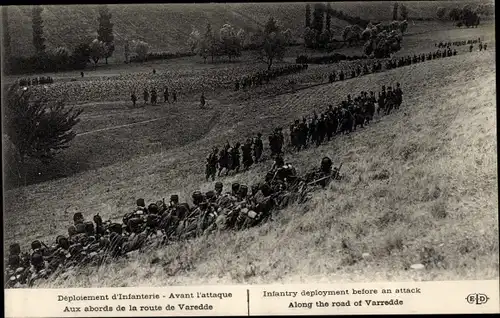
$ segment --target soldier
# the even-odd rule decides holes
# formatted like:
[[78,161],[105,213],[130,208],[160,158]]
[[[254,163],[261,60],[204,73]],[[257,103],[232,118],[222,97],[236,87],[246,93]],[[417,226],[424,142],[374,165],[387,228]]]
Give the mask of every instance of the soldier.
[[157,92],[155,88],[152,88],[151,91],[151,103],[152,105],[156,105],[157,103]]
[[131,96],[131,100],[133,104],[134,109],[136,106],[137,97],[135,93],[136,92],[132,92]]
[[202,110],[205,106],[206,101],[203,91],[200,98],[200,108],[202,108]]
[[77,226],[79,224],[83,224],[84,222],[84,218],[82,213],[80,212],[76,212],[75,214],[74,212],[73,219],[74,225]]
[[263,135],[259,132],[256,137],[253,144],[253,150],[255,161],[255,163],[258,163],[262,154],[263,150],[263,143],[261,138],[262,136]]
[[156,69],[153,69],[153,75],[156,74]]
[[82,78],[84,77],[84,73],[83,70],[80,74]]
[[169,102],[169,93],[168,88],[169,87],[165,86],[163,94],[164,99],[164,103]]
[[149,99],[149,93],[147,89],[148,88],[144,88],[143,94],[144,104],[145,105],[146,105]]
[[487,43],[484,43],[483,46],[483,48],[486,52],[487,47]]
[[252,142],[250,138],[248,138],[242,148],[242,155],[244,170],[248,170],[251,165],[253,164],[252,151]]
[[471,44],[469,48],[469,51],[472,52],[473,48],[474,47],[472,43]]
[[232,165],[231,170],[234,170],[236,173],[239,172],[240,166],[240,154],[239,150],[240,144],[238,141],[233,148],[231,150],[231,157]]
[[174,104],[177,100],[177,94],[175,90],[172,92],[172,96],[173,102]]
[[394,91],[396,103],[395,102],[396,108],[396,109],[400,109],[399,108],[402,103],[402,96],[403,94],[400,85],[399,81],[397,84],[396,82],[396,87]]
[[483,47],[483,44],[481,43],[479,43],[479,51],[482,51]]
[[325,122],[326,120],[323,114],[321,114],[316,127],[317,133],[316,146],[318,146],[322,143],[323,143],[326,133],[326,124]]
[[379,92],[378,101],[378,107],[377,112],[379,115],[380,111],[381,110],[385,110],[386,105],[386,95],[385,86],[382,86],[382,90],[383,91]]
[[322,187],[325,188],[330,181],[331,177],[335,177],[332,172],[332,160],[328,157],[324,157],[321,161],[320,167],[308,173],[303,179],[310,185],[314,184],[318,184]]
[[341,70],[339,74],[339,80],[342,81],[343,81],[345,76],[343,70]]
[[215,175],[217,171],[217,167],[218,157],[217,158],[218,152],[218,148],[214,147],[213,151],[209,154],[206,160],[206,181],[208,181],[210,177],[211,178],[213,182],[215,179]]
[[387,91],[386,102],[386,115],[389,115],[395,105],[395,96],[393,90],[392,92],[392,87],[389,86]]
[[222,182],[216,182],[214,187],[216,196],[219,197],[222,195],[223,187],[223,186]]
[[300,147],[303,149],[307,148],[307,144],[308,130],[307,121],[305,117],[304,117],[299,125],[299,139]]

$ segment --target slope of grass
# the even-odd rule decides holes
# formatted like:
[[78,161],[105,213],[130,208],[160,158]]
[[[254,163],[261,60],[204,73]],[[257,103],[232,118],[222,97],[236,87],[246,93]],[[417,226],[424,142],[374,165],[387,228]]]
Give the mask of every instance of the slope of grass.
[[[131,207],[138,196],[150,201],[176,193],[185,201],[194,189],[208,190],[213,184],[202,182],[202,158],[213,144],[222,144],[228,137],[289,122],[291,114],[299,116],[324,107],[331,101],[362,90],[378,90],[380,86],[400,81],[406,94],[403,109],[350,136],[340,137],[329,144],[285,158],[302,172],[318,163],[318,158],[329,154],[337,164],[344,161],[345,180],[333,183],[328,190],[317,192],[307,204],[290,208],[278,214],[273,222],[243,232],[227,233],[146,252],[139,256],[99,269],[88,269],[43,285],[52,287],[115,286],[155,286],[172,284],[301,282],[313,276],[322,281],[420,280],[493,278],[498,276],[497,184],[495,130],[495,74],[494,51],[487,51],[437,60],[324,86],[315,87],[298,92],[219,106],[223,118],[200,140],[182,147],[58,180],[6,192],[5,245],[17,239],[26,246],[35,238],[51,241],[69,226],[72,212],[81,211],[88,218],[98,211],[104,218],[118,218]],[[250,185],[265,176],[266,165],[261,165],[246,173],[224,179],[225,186],[236,180]],[[421,273],[408,270],[409,265],[420,262],[429,263],[429,269]],[[160,263],[149,266],[152,258],[160,258]],[[435,249],[427,253],[421,252],[424,247]],[[361,257],[362,252],[371,254],[366,260]]]
[[[187,51],[186,42],[193,26],[203,31],[207,23],[211,22],[213,30],[219,29],[225,22],[250,31],[262,26],[271,15],[280,20],[283,26],[291,29],[295,37],[302,37],[305,21],[305,3],[277,3],[255,4],[240,3],[239,4],[144,4],[110,5],[114,27],[116,49],[114,57],[121,61],[123,56],[123,44],[125,39],[141,39],[150,43],[153,51]],[[66,46],[71,49],[80,43],[96,37],[97,27],[97,6],[89,5],[74,5],[56,6],[45,6],[42,15],[44,22],[44,29],[48,47]],[[17,55],[27,55],[33,53],[31,21],[31,6],[10,6],[9,11],[9,25],[12,41],[12,52]],[[383,21],[392,19],[392,2],[331,2],[332,9],[341,10],[350,15],[372,20]],[[475,5],[488,1],[417,1],[405,3],[412,18],[434,18],[437,7],[451,8],[471,3]],[[347,22],[332,18],[332,27],[335,34],[339,34]]]

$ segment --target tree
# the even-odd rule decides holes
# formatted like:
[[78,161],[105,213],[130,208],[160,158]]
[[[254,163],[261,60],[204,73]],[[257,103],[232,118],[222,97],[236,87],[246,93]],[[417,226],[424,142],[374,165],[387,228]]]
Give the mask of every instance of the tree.
[[331,6],[329,2],[328,1],[326,8],[326,14],[325,29],[326,31],[331,32]]
[[40,6],[34,6],[32,10],[32,21],[33,39],[33,43],[37,54],[40,54],[44,52],[46,47],[44,43],[45,43],[45,39],[43,35],[44,34],[43,27],[43,20],[41,15],[44,9]]
[[231,61],[231,57],[236,57],[241,56],[241,44],[240,40],[237,35],[237,33],[233,26],[229,24],[224,24],[219,32],[220,40],[221,45],[223,54],[228,56]]
[[452,8],[454,9],[450,10],[449,14],[448,14],[450,19],[453,21],[457,21],[460,20],[461,16],[461,10],[460,10],[457,8]]
[[11,40],[8,22],[8,8],[9,7],[5,6],[2,9],[2,18],[3,38],[3,50],[4,48],[3,54],[6,58],[5,60],[6,62],[10,56],[11,58]]
[[439,7],[436,12],[436,14],[438,18],[439,19],[443,19],[446,13],[446,9],[442,7]]
[[52,55],[52,58],[55,64],[56,70],[66,69],[70,62],[70,51],[65,47],[58,47],[51,51]]
[[112,16],[107,6],[102,6],[99,10],[99,16],[98,20],[99,24],[97,34],[98,32],[98,40],[103,42],[105,46],[105,52],[103,56],[105,59],[105,63],[108,64],[108,58],[112,56],[115,48],[114,43],[113,27],[113,23],[111,23],[111,18]]
[[408,27],[408,23],[407,20],[402,21],[399,25],[399,31],[403,34],[405,33]]
[[287,36],[286,34],[288,31],[283,32],[274,18],[270,17],[265,26],[264,30],[261,35],[259,46],[260,48],[259,52],[262,59],[267,65],[269,70],[270,70],[274,61],[279,60],[283,58],[286,50],[287,44]]
[[5,130],[8,137],[15,147],[18,153],[21,166],[23,166],[27,158],[33,158],[45,162],[52,160],[57,153],[68,147],[70,142],[77,135],[71,130],[79,121],[79,116],[83,110],[66,109],[62,102],[50,102],[44,98],[36,98],[31,95],[28,88],[21,89],[16,83],[9,88],[7,95],[4,116]]
[[94,39],[90,44],[89,49],[90,47],[90,57],[94,62],[96,66],[98,62],[101,58],[105,56],[106,52],[106,48],[103,42],[98,40],[99,39]]
[[312,23],[312,27],[315,31],[316,35],[316,42],[319,42],[319,38],[323,30],[324,9],[322,5],[318,3],[314,5],[313,18]]
[[398,8],[399,4],[396,2],[395,4],[394,2],[393,11],[393,20],[398,20]]
[[305,18],[305,26],[306,28],[310,27],[311,23],[311,19],[310,21],[311,15],[311,10],[309,2],[307,5],[306,3]]
[[147,42],[139,40],[139,41],[134,42],[134,50],[138,57],[140,61],[145,61],[147,58],[149,50],[149,45]]
[[199,46],[199,41],[200,43],[201,37],[200,32],[195,28],[193,27],[191,32],[188,38],[188,45],[192,53],[194,53],[198,50]]
[[78,45],[73,51],[71,57],[71,62],[74,67],[78,69],[84,69],[89,62],[90,60],[90,46],[89,44],[85,42]]
[[402,6],[401,4],[401,8],[400,13],[402,21],[403,20],[407,20],[408,18],[408,11],[407,7],[403,4]]
[[349,25],[344,28],[342,33],[342,37],[344,41],[346,41],[351,45],[358,43],[358,42],[361,38],[363,30],[360,26],[356,25]]
[[304,42],[306,47],[311,48],[314,46],[315,40],[315,33],[313,29],[309,27],[307,27],[304,32]]
[[246,32],[242,29],[240,28],[237,33],[236,35],[240,42],[240,44],[242,48],[247,44],[247,40],[248,36]]

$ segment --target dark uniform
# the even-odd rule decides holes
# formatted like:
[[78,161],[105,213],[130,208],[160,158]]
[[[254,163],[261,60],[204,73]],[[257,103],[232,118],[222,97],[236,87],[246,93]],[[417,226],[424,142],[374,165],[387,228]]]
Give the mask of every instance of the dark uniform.
[[256,163],[259,162],[261,156],[263,151],[263,143],[261,138],[262,134],[260,133],[259,132],[257,136],[255,139],[253,144],[253,148],[254,158]]
[[206,169],[206,181],[208,181],[210,177],[211,178],[213,182],[215,179],[215,175],[217,171],[217,165],[218,159],[217,155],[218,153],[218,149],[214,148],[207,158]]

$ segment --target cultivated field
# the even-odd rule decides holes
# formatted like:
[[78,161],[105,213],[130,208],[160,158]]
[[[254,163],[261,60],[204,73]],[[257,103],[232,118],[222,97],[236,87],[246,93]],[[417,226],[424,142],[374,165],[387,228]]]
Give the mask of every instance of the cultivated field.
[[[196,240],[145,253],[99,269],[87,269],[45,284],[52,287],[107,286],[156,286],[170,284],[344,281],[469,279],[487,279],[498,277],[498,210],[495,129],[495,57],[494,26],[490,24],[474,29],[447,29],[439,31],[430,27],[405,38],[401,55],[432,51],[436,41],[481,38],[488,43],[488,51],[467,53],[467,47],[461,47],[457,56],[413,65],[332,84],[312,85],[326,80],[326,73],[339,66],[311,66],[306,72],[290,76],[295,84],[285,78],[252,92],[238,93],[225,89],[223,82],[244,71],[259,66],[245,63],[215,66],[190,60],[175,66],[176,60],[158,66],[155,79],[148,69],[129,75],[119,70],[107,79],[98,76],[49,86],[49,92],[64,84],[58,92],[69,91],[86,111],[76,129],[79,134],[63,157],[85,171],[72,176],[12,190],[6,193],[5,245],[18,240],[26,248],[33,239],[52,240],[70,225],[72,213],[82,211],[87,218],[98,212],[105,218],[119,218],[134,205],[135,199],[142,197],[150,202],[177,192],[185,202],[194,190],[208,190],[214,184],[203,182],[204,158],[212,146],[243,139],[258,131],[266,132],[277,125],[286,126],[295,118],[338,102],[347,95],[366,90],[378,91],[381,86],[401,82],[405,95],[402,109],[349,136],[339,137],[326,145],[285,158],[301,172],[320,163],[318,158],[329,154],[336,164],[342,162],[346,180],[332,183],[328,190],[319,192],[305,205],[291,207],[275,216],[274,221],[249,230]],[[127,108],[130,88],[155,83],[161,88],[165,81],[171,86],[186,88],[187,93],[179,96],[178,104],[161,105],[132,110]],[[250,185],[263,177],[270,164],[259,164],[250,171],[223,179],[226,189],[235,180]],[[206,92],[209,110],[198,110],[198,93],[215,84],[203,82],[219,75],[216,89]],[[430,263],[431,270],[416,273],[408,268],[413,263]],[[94,80],[109,86],[109,92],[100,97]],[[141,121],[147,123],[108,129]],[[422,254],[423,247],[434,249]],[[175,83],[168,74],[176,74]]]

